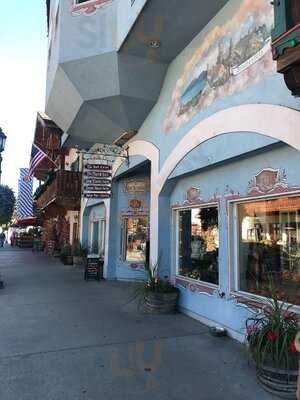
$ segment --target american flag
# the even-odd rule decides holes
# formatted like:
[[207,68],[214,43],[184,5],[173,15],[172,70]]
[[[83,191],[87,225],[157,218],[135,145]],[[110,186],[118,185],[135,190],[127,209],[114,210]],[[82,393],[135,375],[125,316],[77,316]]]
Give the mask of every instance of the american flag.
[[32,178],[34,174],[34,172],[38,165],[46,158],[48,158],[47,154],[42,151],[39,147],[34,144],[33,143],[32,147],[30,164],[29,165],[29,172],[26,178],[28,180]]

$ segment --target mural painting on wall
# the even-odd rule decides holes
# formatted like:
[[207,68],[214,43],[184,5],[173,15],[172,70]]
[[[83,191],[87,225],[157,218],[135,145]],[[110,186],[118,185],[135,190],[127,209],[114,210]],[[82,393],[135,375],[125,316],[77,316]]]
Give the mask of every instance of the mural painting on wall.
[[204,37],[200,37],[201,44],[185,67],[183,74],[177,82],[165,123],[165,131],[169,133],[180,128],[182,124],[188,122],[194,115],[208,107],[215,101],[235,94],[258,82],[265,75],[276,71],[275,64],[272,59],[271,50],[271,32],[273,21],[273,10],[269,0],[242,0],[238,9],[231,19],[221,25],[214,26]]
[[80,14],[90,15],[94,14],[99,8],[102,8],[110,4],[114,0],[92,0],[85,2],[83,2],[76,4],[75,0],[71,0],[72,2],[71,11],[73,16],[82,15]]

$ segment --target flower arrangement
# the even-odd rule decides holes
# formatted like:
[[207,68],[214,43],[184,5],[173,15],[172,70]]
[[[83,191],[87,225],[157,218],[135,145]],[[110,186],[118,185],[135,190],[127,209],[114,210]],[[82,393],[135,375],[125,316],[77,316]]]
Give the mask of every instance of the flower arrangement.
[[153,295],[158,298],[163,299],[166,294],[166,296],[171,295],[175,296],[174,299],[174,308],[179,295],[179,289],[172,285],[168,279],[163,279],[159,277],[158,270],[159,262],[155,266],[151,266],[145,263],[145,270],[147,274],[147,280],[139,284],[134,288],[131,299],[132,301],[137,300],[139,307],[144,305],[149,302],[149,296]]
[[295,341],[299,328],[298,316],[294,313],[290,311],[291,307],[280,300],[280,293],[276,289],[271,278],[269,284],[269,297],[262,302],[260,310],[255,312],[254,316],[247,319],[246,323],[247,337],[250,353],[258,369],[262,366],[269,366],[283,370],[297,370],[299,357],[296,346]]

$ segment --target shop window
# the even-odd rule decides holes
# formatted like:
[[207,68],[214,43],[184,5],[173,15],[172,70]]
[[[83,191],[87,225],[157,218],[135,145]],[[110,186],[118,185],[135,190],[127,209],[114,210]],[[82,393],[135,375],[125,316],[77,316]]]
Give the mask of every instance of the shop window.
[[78,241],[79,237],[78,232],[78,223],[73,223],[73,241]]
[[98,255],[103,257],[105,252],[105,232],[106,226],[104,218],[96,221],[92,222],[91,227],[91,237],[90,250],[92,254],[98,254]]
[[179,233],[178,231],[179,247],[178,274],[193,279],[218,285],[219,279],[219,269],[218,264],[219,242],[218,211],[217,207],[194,208],[182,210],[178,212],[179,216]]
[[105,251],[105,235],[106,225],[105,220],[100,220],[99,225],[100,223],[100,230],[99,251],[99,255],[102,257],[104,257]]
[[99,221],[92,223],[92,237],[91,250],[92,254],[99,254]]
[[75,172],[79,172],[80,170],[80,164],[79,157],[77,157],[75,161],[71,164],[71,171]]
[[279,198],[245,203],[237,205],[238,216],[239,244],[239,254],[238,258],[239,270],[239,290],[267,297],[269,281],[273,281],[277,287],[281,298],[290,302],[290,303],[300,305],[300,197],[281,197]]
[[123,260],[127,262],[138,263],[145,263],[147,260],[148,239],[149,223],[147,217],[141,217],[135,218],[129,217],[124,219],[123,232],[123,247],[122,245]]

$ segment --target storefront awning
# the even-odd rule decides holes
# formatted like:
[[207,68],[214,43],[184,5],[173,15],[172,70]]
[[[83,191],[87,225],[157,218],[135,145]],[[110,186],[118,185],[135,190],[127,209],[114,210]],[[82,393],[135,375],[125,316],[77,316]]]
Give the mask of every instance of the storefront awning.
[[31,226],[37,226],[38,222],[36,217],[27,217],[29,218],[25,218],[19,219],[17,220],[15,226],[21,227],[23,228]]

